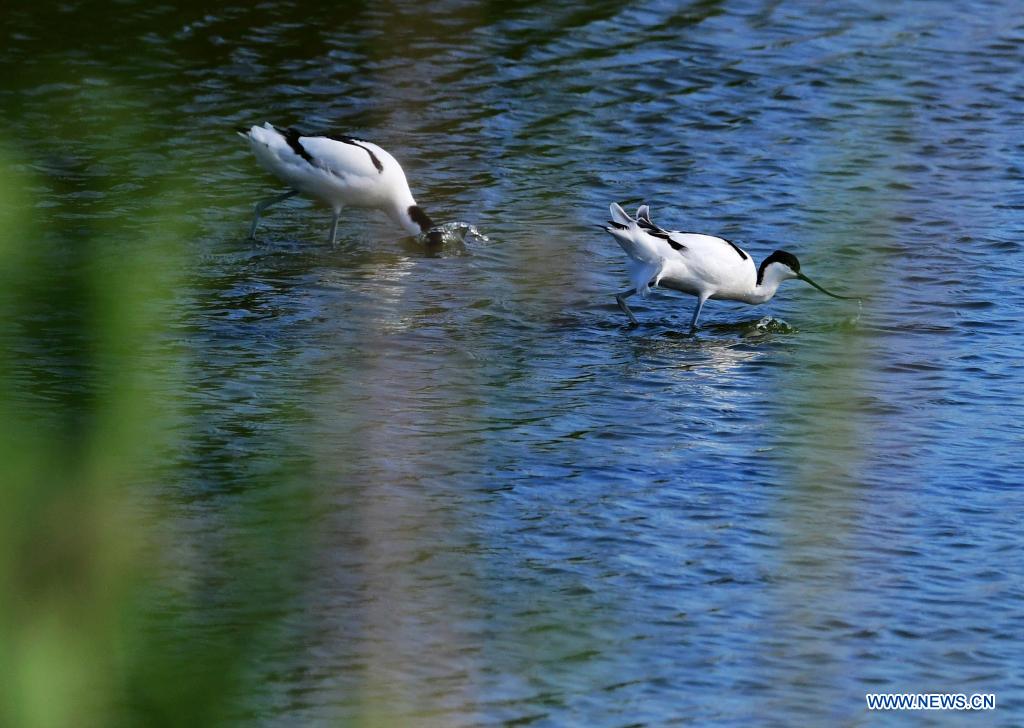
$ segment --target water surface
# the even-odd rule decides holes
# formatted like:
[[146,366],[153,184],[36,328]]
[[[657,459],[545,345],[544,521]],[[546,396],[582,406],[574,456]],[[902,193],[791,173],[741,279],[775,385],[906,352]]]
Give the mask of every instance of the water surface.
[[[179,361],[161,396],[177,415],[139,516],[160,534],[161,559],[183,600],[170,608],[179,639],[214,644],[259,623],[265,640],[237,657],[245,676],[223,712],[231,720],[284,724],[498,725],[866,724],[865,692],[996,692],[998,707],[985,724],[1018,725],[1024,715],[1020,460],[1022,407],[1024,24],[1013,2],[613,2],[417,3],[273,3],[195,7],[69,3],[8,11],[0,96],[10,127],[4,136],[37,181],[38,244],[62,281],[83,265],[100,274],[154,230],[153,209],[178,210],[169,311],[152,362]],[[245,240],[252,202],[277,190],[231,129],[263,121],[350,133],[382,144],[403,163],[418,201],[436,220],[468,222],[485,234],[432,255],[369,212],[345,213],[336,250],[325,244],[330,212],[307,201],[284,202],[266,215],[256,244]],[[798,254],[807,273],[833,291],[863,295],[863,305],[829,299],[795,281],[763,308],[709,301],[698,337],[686,337],[693,299],[662,291],[632,306],[642,326],[630,330],[611,296],[627,286],[621,250],[598,228],[610,202],[650,204],[657,223],[729,237],[759,259],[779,247]],[[76,353],[90,338],[56,305],[38,312],[38,331],[7,338],[21,359],[34,407],[88,407],[92,390]],[[278,543],[260,529],[278,527],[293,535]],[[952,724],[964,716],[930,713],[928,719]],[[114,223],[103,247],[86,243]]]

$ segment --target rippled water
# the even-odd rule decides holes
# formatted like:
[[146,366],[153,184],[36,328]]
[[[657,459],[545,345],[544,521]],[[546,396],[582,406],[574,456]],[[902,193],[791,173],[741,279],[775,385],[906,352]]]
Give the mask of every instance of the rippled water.
[[[229,637],[284,580],[291,596],[269,608],[274,639],[244,659],[254,681],[234,713],[270,725],[373,721],[398,725],[866,724],[865,692],[996,692],[998,707],[985,724],[1018,725],[1024,717],[1024,559],[1020,550],[1024,271],[1024,21],[1014,2],[612,2],[380,3],[267,3],[202,10],[131,4],[105,14],[84,2],[10,11],[0,62],[19,71],[0,83],[9,137],[43,181],[38,194],[55,263],[81,259],[81,232],[117,217],[128,252],[169,171],[190,176],[200,193],[185,199],[182,275],[163,351],[181,352],[186,367],[166,395],[183,410],[151,506],[164,514],[171,571],[205,597],[193,638]],[[476,225],[482,233],[431,255],[369,212],[345,213],[336,250],[325,244],[330,213],[302,200],[269,211],[255,245],[245,240],[252,202],[276,188],[231,129],[264,121],[358,134],[384,145],[403,163],[418,201],[435,219]],[[834,291],[863,295],[863,305],[829,299],[794,281],[764,308],[709,301],[698,337],[686,337],[693,299],[662,291],[633,306],[642,326],[629,330],[611,295],[627,286],[621,250],[598,228],[611,201],[651,204],[656,222],[730,237],[759,259],[780,246],[798,254],[808,274]],[[261,524],[291,518],[302,536],[303,558],[286,561],[270,545],[240,553],[224,545],[230,533],[259,544]],[[32,346],[24,354],[49,392],[72,386],[75,359],[65,351]],[[230,588],[245,570],[271,573],[266,585]],[[133,175],[117,180],[96,159],[107,153]]]

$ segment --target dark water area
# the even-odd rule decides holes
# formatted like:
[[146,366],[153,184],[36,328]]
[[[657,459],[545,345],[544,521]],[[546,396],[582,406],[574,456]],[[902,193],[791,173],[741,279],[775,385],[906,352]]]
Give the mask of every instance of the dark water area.
[[[30,408],[73,419],[97,397],[79,354],[92,335],[76,322],[76,270],[103,276],[162,228],[174,241],[152,264],[172,272],[153,367],[177,362],[156,397],[174,417],[138,506],[179,602],[163,604],[182,642],[227,642],[259,622],[261,640],[238,656],[241,673],[224,720],[273,725],[863,725],[882,717],[865,710],[865,692],[996,693],[997,711],[970,718],[1008,727],[1024,722],[1024,552],[1021,548],[1024,356],[1024,16],[1014,2],[405,2],[275,3],[217,6],[72,2],[7,8],[0,55],[4,148],[33,180],[34,248],[62,292],[16,335],[1,328]],[[380,143],[402,162],[417,200],[438,221],[471,223],[483,234],[430,253],[373,212],[345,211],[336,249],[326,244],[329,210],[294,199],[267,212],[256,243],[245,240],[253,202],[278,190],[232,129],[263,122],[353,134]],[[835,301],[794,280],[764,307],[709,301],[697,337],[686,336],[694,299],[661,290],[632,306],[642,325],[630,330],[612,295],[627,287],[623,252],[600,230],[609,202],[648,203],[660,225],[727,236],[759,260],[778,247],[793,251],[814,280],[864,302]],[[964,713],[887,713],[886,723],[960,724]]]

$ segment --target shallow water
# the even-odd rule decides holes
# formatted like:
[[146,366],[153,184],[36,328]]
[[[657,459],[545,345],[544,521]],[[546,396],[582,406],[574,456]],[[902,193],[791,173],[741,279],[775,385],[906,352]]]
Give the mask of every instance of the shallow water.
[[[189,177],[197,189],[183,200],[173,312],[154,357],[181,356],[183,373],[167,383],[166,399],[180,412],[145,505],[170,549],[168,571],[205,599],[192,638],[215,640],[244,628],[266,588],[274,639],[243,658],[252,682],[229,712],[270,725],[381,721],[385,724],[863,724],[865,692],[996,692],[998,708],[985,724],[1018,725],[1024,718],[1024,561],[1020,545],[1022,407],[1024,24],[1014,3],[591,2],[421,3],[224,5],[214,13],[135,4],[104,14],[85,3],[10,10],[0,64],[20,70],[0,83],[12,144],[39,180],[40,243],[58,266],[83,260],[83,235],[117,218],[112,257],[131,251],[166,177]],[[330,213],[304,200],[285,203],[267,213],[256,244],[245,241],[252,201],[277,189],[230,130],[263,121],[354,133],[384,145],[403,163],[418,201],[435,219],[474,225],[481,232],[431,253],[368,212],[346,213],[335,250],[325,244]],[[693,299],[662,291],[631,305],[642,326],[629,330],[611,295],[627,286],[621,250],[598,228],[611,201],[650,204],[657,223],[728,236],[758,259],[781,247],[796,253],[814,280],[864,303],[830,300],[794,280],[763,308],[709,301],[698,337],[686,337]],[[75,354],[30,338],[14,340],[41,401],[78,401]],[[229,536],[257,545],[266,523],[293,518],[302,556],[256,548],[241,554],[224,545]],[[64,330],[66,312],[40,311],[40,327]],[[110,158],[130,177],[115,179],[99,160]],[[247,568],[274,577],[246,585]]]

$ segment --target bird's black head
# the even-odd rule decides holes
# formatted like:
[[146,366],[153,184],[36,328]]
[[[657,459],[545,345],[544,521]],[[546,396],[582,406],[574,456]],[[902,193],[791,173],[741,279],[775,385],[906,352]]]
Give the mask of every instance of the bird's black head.
[[799,260],[789,252],[777,250],[767,257],[761,264],[758,270],[757,284],[761,286],[766,272],[774,263],[782,267],[777,273],[773,271],[773,275],[777,280],[776,284],[784,280],[794,278],[800,279],[829,296],[839,299],[857,300],[853,297],[842,296],[829,291],[801,272]]
[[424,210],[417,205],[411,205],[407,211],[410,218],[414,223],[420,227],[421,232],[426,233],[433,227],[434,223]]
[[758,268],[757,280],[758,286],[763,282],[764,274],[769,265],[776,263],[783,265],[791,269],[795,277],[799,277],[800,273],[800,264],[796,256],[786,251],[780,250],[776,250],[763,260]]
[[440,246],[443,242],[443,231],[433,229],[435,226],[433,221],[427,213],[417,205],[413,205],[408,208],[407,212],[411,220],[419,227],[421,232],[425,238],[428,245],[433,246]]

